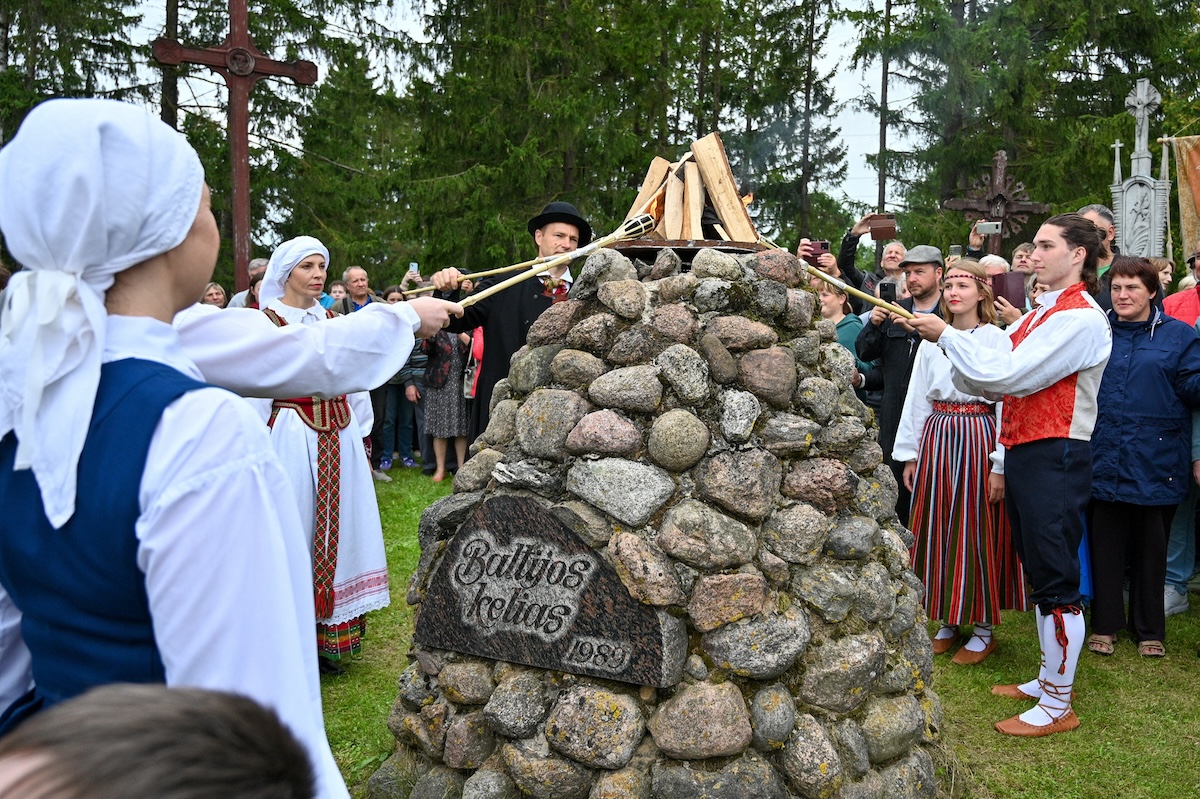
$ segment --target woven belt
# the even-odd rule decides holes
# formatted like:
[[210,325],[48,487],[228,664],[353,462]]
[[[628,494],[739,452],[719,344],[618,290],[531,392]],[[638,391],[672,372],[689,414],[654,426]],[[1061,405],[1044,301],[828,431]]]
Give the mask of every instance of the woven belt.
[[932,405],[934,412],[958,415],[991,415],[994,411],[994,406],[984,403],[964,403],[935,401]]

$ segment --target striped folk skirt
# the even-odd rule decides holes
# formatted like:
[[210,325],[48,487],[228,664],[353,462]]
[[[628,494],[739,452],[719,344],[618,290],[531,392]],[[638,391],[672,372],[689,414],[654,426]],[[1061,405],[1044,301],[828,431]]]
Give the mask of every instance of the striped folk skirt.
[[1013,544],[1003,502],[988,503],[987,484],[990,468],[989,456],[996,442],[994,409],[983,403],[935,403],[924,428],[917,464],[909,529],[915,537],[911,566],[926,587],[925,606],[930,618],[951,625],[1000,622],[1002,609],[1028,610],[1026,585]]

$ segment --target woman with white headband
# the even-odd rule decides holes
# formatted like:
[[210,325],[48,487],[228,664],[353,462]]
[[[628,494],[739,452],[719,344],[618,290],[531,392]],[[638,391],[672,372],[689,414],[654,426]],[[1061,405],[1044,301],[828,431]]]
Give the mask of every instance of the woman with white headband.
[[0,156],[0,230],[22,270],[12,277],[0,316],[0,642],[0,735],[40,710],[104,683],[157,682],[239,692],[274,708],[304,744],[314,763],[320,797],[348,796],[324,736],[316,662],[309,638],[314,623],[308,560],[288,482],[254,409],[232,394],[204,384],[171,326],[172,316],[192,303],[211,275],[220,243],[200,162],[184,138],[139,107],[105,100],[53,100],[34,108]]
[[[364,447],[374,421],[368,392],[325,398],[310,396],[274,400],[270,407],[271,439],[291,482],[311,554],[319,657],[322,668],[337,672],[343,659],[360,652],[366,612],[386,607],[390,600],[385,550],[369,459]],[[329,252],[319,240],[306,235],[282,243],[273,253],[258,294],[263,312],[278,327],[323,324],[334,315],[319,304],[327,275]]]

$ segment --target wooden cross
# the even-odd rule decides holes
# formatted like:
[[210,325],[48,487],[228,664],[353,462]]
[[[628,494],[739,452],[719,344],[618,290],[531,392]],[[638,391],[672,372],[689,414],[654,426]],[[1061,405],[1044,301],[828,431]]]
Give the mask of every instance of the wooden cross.
[[304,60],[288,63],[271,60],[256,49],[249,35],[247,5],[246,0],[229,0],[230,31],[221,46],[206,48],[187,48],[174,39],[160,38],[152,43],[152,54],[159,63],[174,66],[187,62],[204,65],[224,78],[229,90],[229,116],[228,135],[230,143],[232,171],[232,213],[236,287],[240,292],[249,286],[248,266],[250,259],[250,209],[248,119],[250,94],[256,82],[264,77],[288,77],[301,86],[316,83],[318,73],[316,64]]
[[994,153],[992,174],[977,181],[973,190],[968,192],[966,198],[955,198],[943,202],[943,208],[964,211],[964,217],[969,220],[977,218],[981,214],[991,221],[1002,222],[1002,232],[988,236],[988,251],[992,254],[1000,254],[1001,238],[1019,232],[1029,213],[1044,214],[1050,211],[1049,205],[1029,201],[1023,183],[1016,182],[1007,173],[1007,151],[1001,150]]

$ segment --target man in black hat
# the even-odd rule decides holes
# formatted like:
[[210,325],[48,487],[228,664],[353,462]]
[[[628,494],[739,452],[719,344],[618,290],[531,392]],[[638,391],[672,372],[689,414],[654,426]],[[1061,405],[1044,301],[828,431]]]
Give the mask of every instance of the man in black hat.
[[[508,376],[510,358],[525,344],[528,330],[540,315],[555,302],[565,299],[573,279],[566,263],[525,281],[514,285],[467,308],[463,316],[452,320],[447,329],[453,332],[467,332],[478,326],[484,329],[484,353],[480,366],[475,396],[472,404],[469,440],[473,440],[487,427],[491,397],[495,383]],[[591,242],[592,232],[589,224],[571,203],[556,201],[545,206],[540,214],[530,220],[527,227],[537,247],[539,257],[551,257],[575,250]],[[432,282],[439,291],[456,292],[463,273],[453,267],[433,273]],[[480,281],[476,290],[482,290],[511,276],[504,274]]]

